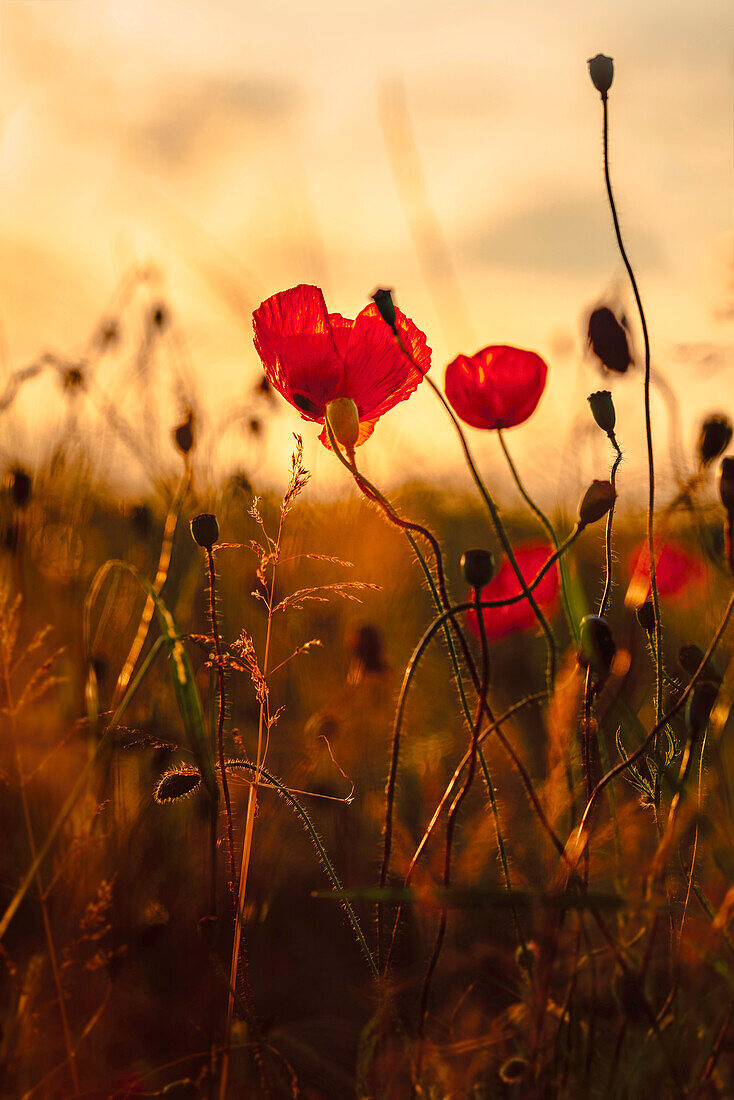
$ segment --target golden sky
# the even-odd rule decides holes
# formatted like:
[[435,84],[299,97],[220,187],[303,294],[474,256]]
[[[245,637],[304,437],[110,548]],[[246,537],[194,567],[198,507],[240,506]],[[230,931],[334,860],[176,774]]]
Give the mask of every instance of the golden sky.
[[[562,481],[574,448],[573,417],[588,423],[585,394],[606,384],[584,356],[583,311],[605,297],[633,312],[602,189],[599,99],[588,78],[586,59],[600,51],[614,56],[617,75],[610,95],[611,165],[624,234],[647,308],[655,368],[679,392],[684,443],[689,446],[701,412],[727,406],[732,413],[731,10],[728,0],[477,0],[269,1],[213,0],[0,0],[0,243],[0,328],[6,373],[46,350],[78,352],[126,272],[135,264],[150,264],[160,275],[154,289],[171,304],[186,363],[160,400],[175,403],[186,384],[212,422],[245,404],[259,365],[251,341],[251,311],[264,297],[302,281],[320,284],[331,309],[353,317],[377,284],[394,286],[399,304],[427,333],[440,381],[447,360],[493,342],[534,348],[550,362],[549,384],[535,420],[507,437],[526,463],[529,481]],[[383,419],[364,455],[376,477],[413,467],[428,477],[458,468],[458,450],[426,393]],[[60,420],[58,390],[41,379],[12,421],[38,459]],[[612,380],[631,479],[642,451],[641,376]],[[302,422],[284,411],[271,430],[264,470],[286,466],[290,431]],[[323,477],[334,463],[303,424],[308,459]],[[489,470],[497,460],[494,439],[476,439]],[[235,431],[221,450],[232,463],[245,440]],[[665,447],[667,407],[656,397],[656,425]],[[572,487],[592,471],[573,462]],[[104,382],[112,399],[120,397],[112,370]],[[34,439],[34,418],[42,418],[48,433]]]

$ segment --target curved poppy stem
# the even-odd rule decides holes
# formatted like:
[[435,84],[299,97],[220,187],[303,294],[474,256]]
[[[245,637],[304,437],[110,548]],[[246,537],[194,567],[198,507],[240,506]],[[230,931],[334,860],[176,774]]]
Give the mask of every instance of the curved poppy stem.
[[584,811],[578,830],[578,835],[581,836],[585,828],[592,809],[599,795],[608,784],[636,762],[647,750],[668,722],[682,710],[724,634],[734,609],[734,593],[730,599],[721,622],[707,650],[685,689],[676,701],[654,726],[638,748],[610,770],[596,785]]
[[[451,876],[451,858],[454,834],[459,811],[472,785],[476,768],[479,735],[489,682],[489,666],[488,643],[481,605],[481,589],[474,589],[473,602],[479,627],[481,650],[481,680],[470,744],[467,772],[463,786],[456,795],[450,808],[447,822],[444,858],[443,884],[444,892],[449,890]],[[432,978],[438,963],[447,927],[448,907],[447,901],[443,906],[433,951],[424,980],[421,996],[418,1025],[418,1046],[416,1060],[415,1083],[420,1083],[425,1039],[425,1026],[429,1003]]]
[[[331,446],[344,466],[351,472],[363,492],[366,485],[369,490],[368,498],[381,505],[387,517],[405,532],[424,572],[437,610],[442,611],[450,606],[446,588],[440,547],[431,533],[420,525],[413,525],[399,518],[386,498],[342,455],[327,414],[325,423]],[[392,826],[395,791],[400,746],[399,735],[393,737],[390,769],[386,789],[386,810],[383,857],[380,874],[380,887],[387,883],[392,842]],[[452,634],[448,622],[444,619],[442,624],[466,722],[471,728],[471,715]],[[508,870],[509,864],[489,771],[483,754],[480,748],[479,756],[488,789],[498,842],[498,848],[503,867]],[[435,555],[440,591],[436,587],[429,568],[410,530],[416,530],[429,540]],[[479,679],[469,647],[459,624],[453,615],[449,615],[450,622],[460,642],[463,655],[476,690],[479,685]],[[382,962],[383,916],[382,900],[376,906],[378,950],[378,963]],[[490,721],[495,721],[485,697],[484,708]],[[510,889],[510,876],[506,873],[506,887]]]
[[[497,436],[501,447],[518,490],[526,503],[540,521],[553,543],[555,549],[558,550],[560,543],[554,527],[550,520],[536,502],[531,498],[524,485],[506,444],[503,429],[497,429]],[[572,612],[568,590],[568,579],[566,563],[561,557],[559,563],[559,569],[561,584],[561,591],[565,614],[570,633],[576,646],[579,642],[579,627]]]
[[[644,403],[649,486],[647,524],[647,540],[650,565],[650,577],[655,626],[656,696],[656,722],[660,724],[663,702],[662,628],[658,593],[654,547],[654,520],[655,482],[650,403],[650,378],[651,370],[649,337],[645,315],[635,276],[624,247],[612,189],[609,167],[608,138],[608,103],[606,93],[602,97],[603,117],[603,160],[605,183],[618,247],[631,284],[640,319],[644,343],[645,368],[644,379]],[[660,801],[660,783],[659,770],[656,770],[655,793],[656,811]]]
[[546,638],[548,650],[547,683],[550,691],[555,680],[557,661],[557,649],[555,639],[550,627],[540,607],[532,594],[528,589],[514,553],[510,540],[501,518],[499,510],[480,475],[461,425],[449,403],[439,388],[426,372],[422,370],[404,344],[396,326],[389,326],[400,349],[412,365],[422,376],[441,402],[450,417],[459,436],[466,461],[476,486],[489,512],[496,532],[522,590],[523,596],[527,599]]

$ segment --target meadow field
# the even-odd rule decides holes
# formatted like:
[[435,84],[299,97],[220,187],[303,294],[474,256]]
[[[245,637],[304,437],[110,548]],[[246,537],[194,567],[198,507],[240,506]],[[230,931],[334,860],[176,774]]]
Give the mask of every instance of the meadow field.
[[[630,286],[628,317],[610,299],[585,317],[588,396],[573,413],[598,458],[590,484],[552,504],[529,493],[514,440],[529,431],[552,366],[529,350],[498,344],[431,364],[430,337],[379,288],[352,320],[330,312],[319,287],[306,283],[275,291],[253,313],[253,339],[263,369],[232,413],[242,460],[226,470],[213,462],[217,430],[182,382],[171,403],[156,366],[181,350],[177,305],[150,293],[146,271],[133,270],[78,351],[46,353],[5,373],[0,408],[7,425],[40,378],[52,389],[58,442],[35,466],[14,455],[6,434],[0,519],[0,828],[0,1096],[11,1098],[401,1099],[724,1097],[734,1095],[734,764],[731,747],[734,476],[727,387],[695,438],[652,453],[651,360],[643,304],[622,242],[606,159],[611,59],[598,55],[589,66],[603,108],[606,197]],[[390,412],[422,388],[448,416],[466,475],[458,486],[434,486],[414,469],[388,494],[365,474],[362,455],[389,438]],[[617,484],[628,428],[614,407],[622,385],[644,412],[644,468],[627,500]],[[265,477],[261,450],[285,402],[302,415],[299,433]],[[323,446],[343,482],[333,498],[318,492],[304,456]],[[498,489],[474,459],[478,433],[494,433],[506,472]],[[122,486],[118,467],[128,461],[147,476]],[[572,437],[567,454],[571,484],[582,453]]]

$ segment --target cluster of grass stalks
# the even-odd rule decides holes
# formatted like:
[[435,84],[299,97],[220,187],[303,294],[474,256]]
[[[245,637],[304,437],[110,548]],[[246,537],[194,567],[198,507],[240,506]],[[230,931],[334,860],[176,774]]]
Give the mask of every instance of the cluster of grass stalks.
[[[620,234],[607,163],[607,68],[597,57],[595,83],[602,94],[606,191],[643,328],[649,493],[645,515],[616,507],[624,434],[608,391],[592,393],[590,416],[609,441],[608,468],[583,497],[575,520],[544,513],[529,494],[502,429],[497,440],[521,505],[503,513],[481,476],[464,429],[437,384],[426,378],[455,426],[474,493],[449,499],[417,483],[390,500],[365,474],[325,413],[326,437],[358,493],[347,500],[311,505],[302,439],[297,436],[284,491],[256,496],[246,478],[217,484],[201,475],[215,444],[190,392],[180,389],[181,419],[168,426],[130,419],[98,389],[102,361],[119,339],[130,297],[146,280],[131,278],[79,357],[45,356],[9,378],[0,406],[7,413],[21,388],[49,368],[60,374],[68,403],[92,397],[110,432],[148,471],[152,492],[132,506],[107,493],[69,413],[65,448],[32,472],[9,461],[2,499],[0,577],[1,772],[0,1095],[10,1097],[359,1098],[728,1096],[734,1092],[734,764],[731,749],[733,459],[724,457],[717,493],[713,469],[732,441],[725,413],[705,422],[696,453],[679,456],[678,486],[666,501],[656,498],[650,412],[650,351],[642,304]],[[143,308],[134,368],[143,409],[152,410],[154,356],[179,346],[169,308],[156,299]],[[589,343],[611,373],[631,365],[626,336],[610,309],[591,317]],[[259,437],[271,397],[265,381],[236,414]],[[504,555],[516,594],[493,596],[491,551]],[[530,607],[530,622],[492,634],[492,611]],[[541,538],[548,549],[534,577],[520,570],[522,547]],[[405,356],[389,295],[380,292],[380,312]],[[543,578],[559,570],[558,604],[541,599]]]

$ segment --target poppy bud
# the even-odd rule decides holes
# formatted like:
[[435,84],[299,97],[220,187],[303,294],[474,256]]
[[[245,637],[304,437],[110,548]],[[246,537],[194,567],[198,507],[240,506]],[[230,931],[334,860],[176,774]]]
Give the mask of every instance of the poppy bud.
[[192,536],[197,545],[209,551],[217,541],[219,536],[219,529],[217,520],[215,515],[206,513],[202,513],[192,519],[190,524]]
[[[679,664],[688,675],[692,677],[700,666],[705,655],[703,650],[699,645],[690,644],[680,648],[678,659]],[[717,684],[721,684],[721,676],[713,663],[708,661],[700,677],[701,682],[708,681]]]
[[582,620],[580,626],[580,645],[578,655],[579,664],[584,668],[589,668],[602,678],[607,675],[614,659],[616,648],[608,622],[605,618],[595,615],[587,615]]
[[495,569],[494,557],[491,552],[483,549],[471,549],[464,552],[461,557],[460,564],[464,578],[474,591],[480,592],[490,583],[494,575]]
[[352,398],[341,397],[335,399],[328,403],[326,410],[328,421],[336,438],[346,449],[348,454],[352,454],[359,435],[359,416],[357,407]]
[[613,434],[616,422],[616,415],[611,393],[608,391],[597,391],[589,396],[588,399],[593,417],[599,427],[609,435]]
[[730,517],[734,516],[734,457],[725,457],[721,463],[719,471],[719,492],[722,503],[727,512]]
[[23,469],[15,469],[10,473],[9,480],[9,484],[10,494],[14,505],[19,508],[25,508],[29,502],[31,497],[32,485],[30,476]]
[[644,629],[647,634],[652,634],[655,630],[655,619],[654,606],[651,600],[647,600],[637,608],[636,614],[639,624]]
[[187,455],[192,449],[194,445],[194,416],[193,411],[189,409],[186,414],[186,418],[174,431],[174,440],[177,447],[183,455]]
[[694,738],[703,733],[718,695],[718,686],[709,682],[705,682],[696,685],[688,699],[686,706],[685,718],[690,734]]
[[592,312],[589,318],[587,336],[588,342],[594,353],[606,368],[617,373],[625,373],[631,362],[626,330],[617,319],[612,310],[607,307],[600,307]]
[[593,58],[588,60],[589,72],[593,83],[595,87],[600,93],[603,100],[606,100],[608,91],[612,84],[614,72],[613,59],[603,54],[598,54]]
[[374,302],[381,316],[387,325],[394,331],[396,327],[396,311],[392,296],[391,289],[377,288],[370,296]]
[[616,498],[616,490],[610,481],[594,480],[586,491],[579,507],[579,527],[583,527],[604,517],[614,505]]
[[700,432],[698,444],[699,457],[702,464],[707,465],[724,453],[732,440],[733,430],[731,419],[724,415],[712,415],[703,422]]

